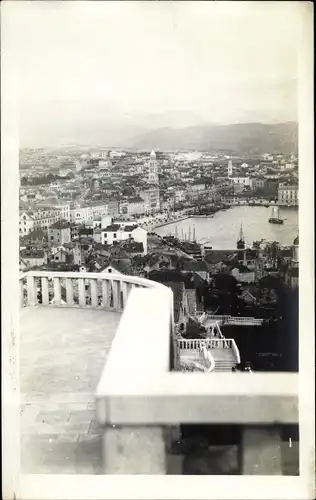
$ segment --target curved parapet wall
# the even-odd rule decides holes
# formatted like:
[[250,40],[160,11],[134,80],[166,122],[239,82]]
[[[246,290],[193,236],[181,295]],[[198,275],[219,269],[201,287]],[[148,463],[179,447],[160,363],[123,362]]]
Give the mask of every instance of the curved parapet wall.
[[39,305],[65,307],[85,307],[110,309],[118,311],[122,311],[125,307],[129,293],[132,289],[139,288],[169,290],[168,287],[154,281],[133,276],[128,276],[120,274],[104,273],[99,273],[55,272],[38,271],[20,274],[21,306],[30,306]]

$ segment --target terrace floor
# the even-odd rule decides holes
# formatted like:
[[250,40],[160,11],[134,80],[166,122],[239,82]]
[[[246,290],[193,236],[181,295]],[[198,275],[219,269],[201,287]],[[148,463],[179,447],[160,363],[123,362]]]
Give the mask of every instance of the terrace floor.
[[21,473],[54,473],[58,474],[83,473],[100,473],[101,455],[101,437],[96,420],[94,393],[120,319],[121,313],[88,309],[61,308],[36,306],[24,308],[21,312],[20,341],[21,433]]

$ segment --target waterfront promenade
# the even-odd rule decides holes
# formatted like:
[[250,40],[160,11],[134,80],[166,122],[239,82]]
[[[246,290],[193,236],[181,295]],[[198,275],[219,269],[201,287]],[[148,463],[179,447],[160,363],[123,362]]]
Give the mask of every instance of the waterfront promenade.
[[213,216],[198,217],[186,215],[182,215],[178,220],[174,221],[157,222],[151,231],[155,230],[159,236],[175,235],[176,231],[180,234],[188,235],[191,225],[191,235],[194,223],[197,242],[204,240],[208,240],[213,249],[229,249],[236,248],[236,243],[240,227],[242,223],[246,246],[252,246],[253,242],[263,240],[268,242],[273,241],[277,241],[283,246],[287,246],[292,245],[293,240],[298,231],[298,212],[297,208],[285,208],[280,210],[281,215],[285,220],[284,225],[277,225],[269,224],[270,208],[266,207],[244,206],[236,206],[226,210],[216,212]]

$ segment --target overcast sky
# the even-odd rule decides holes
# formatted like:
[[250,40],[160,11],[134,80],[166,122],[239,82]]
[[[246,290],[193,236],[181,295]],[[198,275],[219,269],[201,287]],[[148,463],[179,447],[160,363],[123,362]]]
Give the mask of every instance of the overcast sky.
[[23,2],[16,10],[13,27],[20,92],[20,138],[22,146],[68,140],[74,140],[88,128],[90,133],[101,128],[121,128],[127,133],[135,123],[135,129],[151,126],[188,125],[197,123],[276,122],[296,120],[298,16],[297,2],[96,2]]

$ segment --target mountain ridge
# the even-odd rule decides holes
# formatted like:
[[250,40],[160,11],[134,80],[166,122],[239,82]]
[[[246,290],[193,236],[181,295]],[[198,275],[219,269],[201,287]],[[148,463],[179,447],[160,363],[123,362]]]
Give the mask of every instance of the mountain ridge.
[[127,146],[142,149],[148,149],[155,148],[163,150],[170,150],[174,149],[179,150],[197,149],[210,150],[227,150],[243,152],[261,153],[270,152],[296,153],[298,148],[298,126],[297,122],[292,121],[272,124],[259,123],[242,123],[226,125],[220,124],[196,125],[180,128],[166,127],[162,127],[139,134]]

